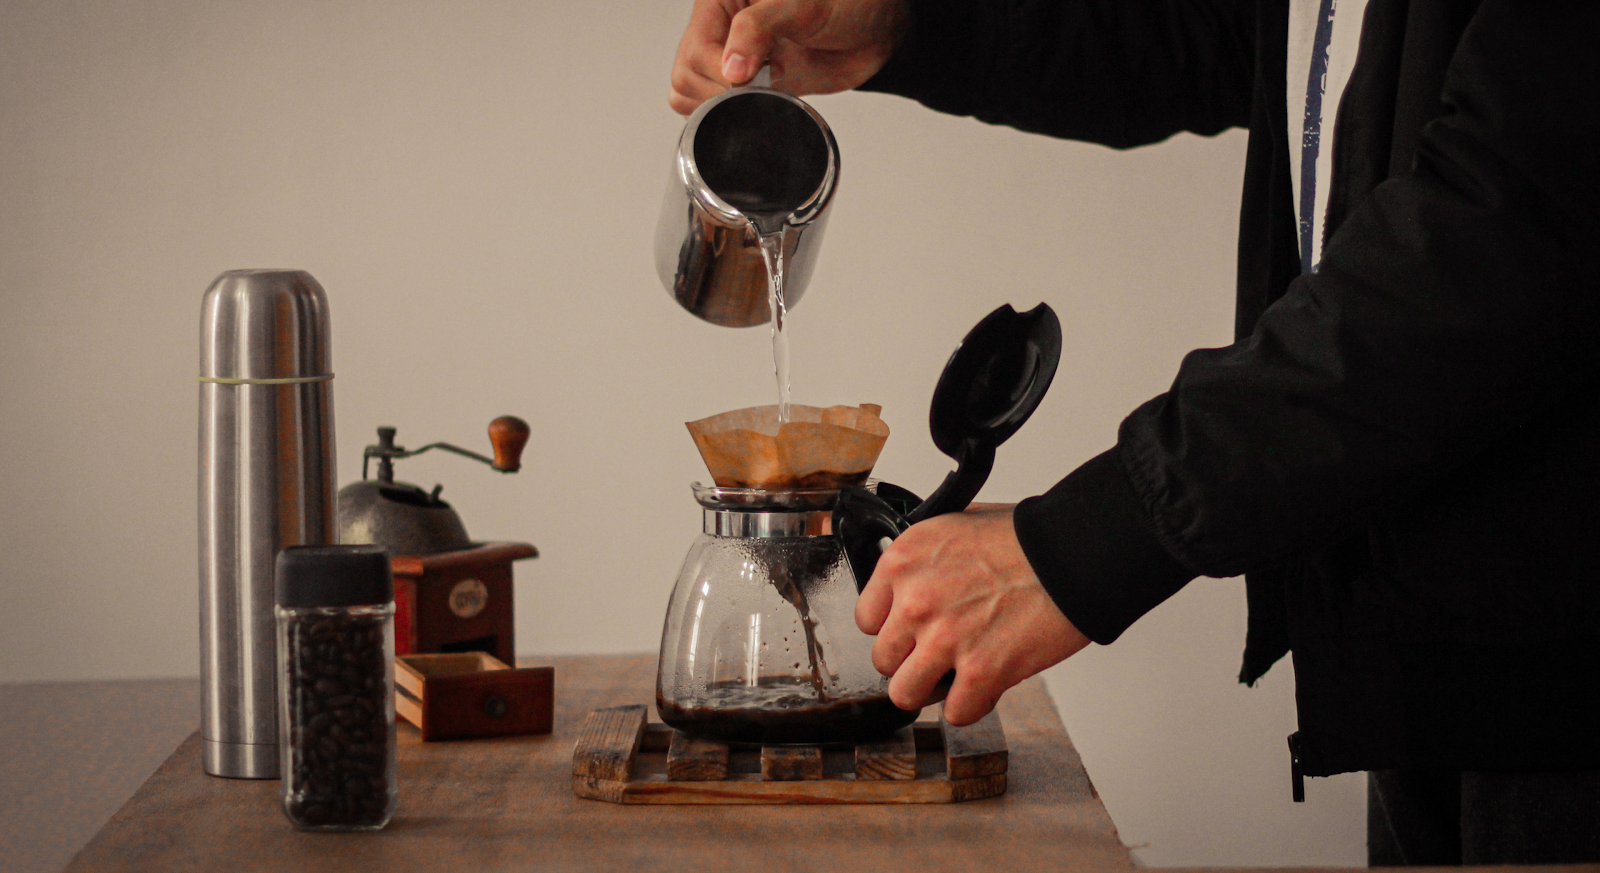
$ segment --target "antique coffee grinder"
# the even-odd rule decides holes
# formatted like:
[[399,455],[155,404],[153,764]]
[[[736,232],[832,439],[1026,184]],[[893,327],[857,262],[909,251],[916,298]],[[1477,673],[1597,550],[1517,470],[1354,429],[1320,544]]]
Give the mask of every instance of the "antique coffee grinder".
[[[502,473],[516,473],[520,468],[520,455],[529,437],[529,426],[520,419],[509,416],[494,419],[488,429],[495,457],[491,458],[447,443],[433,443],[412,451],[395,444],[395,427],[378,427],[378,443],[365,448],[362,480],[345,486],[337,493],[339,542],[346,544],[377,544],[390,552],[395,584],[395,655],[484,652],[507,664],[515,664],[514,610],[512,562],[539,555],[533,544],[518,542],[472,542],[456,510],[440,498],[441,484],[430,491],[394,479],[393,462],[438,448],[479,461]],[[367,479],[368,461],[378,459],[377,479]]]

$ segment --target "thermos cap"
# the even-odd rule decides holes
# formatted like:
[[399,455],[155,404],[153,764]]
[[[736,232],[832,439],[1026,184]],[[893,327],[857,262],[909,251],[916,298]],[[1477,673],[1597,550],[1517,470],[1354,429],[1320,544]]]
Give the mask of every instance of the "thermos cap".
[[279,552],[276,561],[276,602],[278,606],[301,608],[313,607],[377,605],[392,602],[394,594],[392,573],[387,550],[371,545],[288,546]]
[[224,271],[207,290],[202,302],[200,377],[203,381],[248,382],[256,380],[313,381],[331,378],[331,357],[328,340],[328,309],[324,289],[307,271],[252,269]]

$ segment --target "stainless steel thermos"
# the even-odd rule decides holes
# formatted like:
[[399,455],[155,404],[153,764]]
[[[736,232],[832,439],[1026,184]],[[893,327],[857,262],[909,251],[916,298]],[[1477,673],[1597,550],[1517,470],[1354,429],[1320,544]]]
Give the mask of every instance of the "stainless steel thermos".
[[199,458],[199,546],[203,767],[208,774],[239,778],[275,778],[279,776],[274,569],[277,551],[286,546],[335,543],[335,476],[328,311],[324,290],[308,272],[283,270],[235,270],[221,274],[203,296],[201,328]]

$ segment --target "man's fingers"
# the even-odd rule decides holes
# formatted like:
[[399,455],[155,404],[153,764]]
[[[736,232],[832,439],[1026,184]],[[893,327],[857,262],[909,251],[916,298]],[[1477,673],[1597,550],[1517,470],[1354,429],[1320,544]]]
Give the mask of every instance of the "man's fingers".
[[858,627],[864,634],[873,635],[880,633],[893,605],[893,588],[881,572],[876,573],[859,596],[855,609],[855,619]]
[[888,690],[892,702],[898,707],[905,710],[916,710],[925,706],[935,698],[936,686],[951,666],[948,655],[931,649],[918,647],[910,654],[895,672],[889,683]]
[[720,80],[721,58],[731,22],[731,12],[718,0],[696,0],[689,23],[680,42],[672,73],[672,91],[668,102],[678,114],[688,115],[704,101],[726,89],[728,82]]
[[672,79],[672,92],[669,98],[669,103],[674,110],[682,115],[689,115],[705,101],[726,90],[726,85],[686,67],[674,68]]
[[[877,0],[871,3],[844,3],[833,0],[697,0],[674,65],[725,87],[748,84],[766,63],[772,66],[771,86],[792,94],[831,93],[852,89],[871,77],[888,60],[908,22],[907,0]],[[685,79],[683,87],[674,86],[672,104],[679,113],[688,113],[713,94],[704,93],[700,82]]]
[[759,0],[734,15],[729,28],[721,61],[721,73],[732,84],[742,84],[752,79],[770,57],[777,39],[781,37],[796,40],[811,35],[825,21],[824,12],[816,0]]
[[977,669],[957,669],[955,681],[944,700],[943,714],[946,721],[953,726],[965,726],[976,722],[992,711],[1004,688],[996,687],[992,679]]
[[692,10],[690,20],[680,43],[679,59],[707,50],[717,52],[727,42],[731,21],[729,11],[720,0],[697,0]]
[[893,676],[916,648],[916,640],[914,636],[893,626],[888,626],[882,631],[872,647],[871,656],[874,667],[882,676]]

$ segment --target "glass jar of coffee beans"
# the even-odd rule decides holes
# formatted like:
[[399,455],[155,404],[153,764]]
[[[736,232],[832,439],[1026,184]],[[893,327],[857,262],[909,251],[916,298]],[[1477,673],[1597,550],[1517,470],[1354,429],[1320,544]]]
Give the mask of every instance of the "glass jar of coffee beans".
[[388,555],[376,546],[296,546],[280,551],[276,566],[281,768],[284,812],[299,829],[321,831],[381,830],[392,817],[397,802],[395,723],[393,704],[393,583]]

